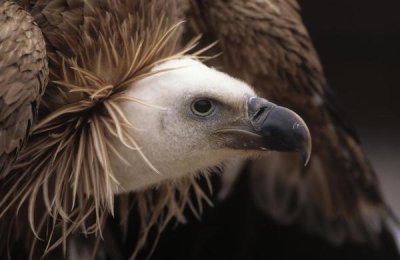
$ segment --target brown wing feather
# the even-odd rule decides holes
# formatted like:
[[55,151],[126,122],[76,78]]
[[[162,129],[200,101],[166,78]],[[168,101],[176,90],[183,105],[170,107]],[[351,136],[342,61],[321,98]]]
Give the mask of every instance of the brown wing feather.
[[0,178],[7,173],[10,166],[13,162],[27,135],[34,119],[39,103],[47,82],[48,69],[47,69],[45,45],[41,32],[29,14],[21,9],[18,5],[10,1],[2,1],[0,4]]
[[259,205],[268,213],[284,223],[298,222],[335,242],[340,242],[348,239],[358,241],[374,241],[384,222],[391,215],[382,197],[376,176],[368,161],[349,124],[344,124],[342,115],[337,114],[336,104],[332,99],[317,55],[300,15],[297,1],[293,0],[280,1],[276,0],[253,1],[239,0],[213,1],[191,0],[191,9],[187,9],[188,23],[188,34],[205,33],[207,43],[217,40],[222,56],[213,62],[227,72],[252,84],[259,94],[273,101],[286,106],[299,113],[309,125],[313,140],[313,155],[309,164],[305,169],[297,155],[285,154],[274,154],[266,159],[253,161],[246,174],[252,173],[254,196]]

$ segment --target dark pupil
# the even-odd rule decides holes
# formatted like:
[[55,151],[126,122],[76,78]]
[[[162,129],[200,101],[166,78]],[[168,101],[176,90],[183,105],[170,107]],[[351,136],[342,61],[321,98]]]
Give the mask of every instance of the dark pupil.
[[198,112],[202,114],[209,112],[212,107],[212,105],[210,101],[208,100],[198,100],[194,105],[194,109]]

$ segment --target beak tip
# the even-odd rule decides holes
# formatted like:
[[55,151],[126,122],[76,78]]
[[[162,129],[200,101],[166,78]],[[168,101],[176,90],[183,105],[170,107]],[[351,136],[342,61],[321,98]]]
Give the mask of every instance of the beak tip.
[[310,160],[311,156],[311,145],[308,145],[307,149],[301,152],[302,158],[303,158],[304,166],[305,167],[307,166]]
[[312,152],[312,146],[311,135],[308,129],[307,128],[307,133],[306,144],[302,150],[301,153],[303,159],[304,165],[305,168],[308,164],[310,160]]

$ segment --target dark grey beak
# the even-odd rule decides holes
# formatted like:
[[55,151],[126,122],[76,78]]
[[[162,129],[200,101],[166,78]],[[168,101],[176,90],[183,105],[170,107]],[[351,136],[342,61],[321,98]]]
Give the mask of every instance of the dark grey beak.
[[248,101],[248,115],[254,132],[262,137],[262,141],[260,144],[260,149],[265,148],[269,150],[288,152],[297,152],[301,153],[305,165],[308,163],[311,153],[312,144],[309,130],[302,118],[292,111],[286,108],[274,104],[264,99],[257,97],[251,97]]

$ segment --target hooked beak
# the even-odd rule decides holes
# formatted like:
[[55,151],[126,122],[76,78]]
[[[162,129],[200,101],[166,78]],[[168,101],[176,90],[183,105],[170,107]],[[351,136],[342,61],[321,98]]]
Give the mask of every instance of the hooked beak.
[[284,107],[279,106],[262,98],[256,97],[250,97],[247,102],[248,116],[250,123],[246,129],[241,128],[230,133],[236,135],[234,140],[230,139],[229,146],[236,149],[253,150],[269,150],[285,152],[299,152],[303,159],[305,166],[310,159],[312,144],[309,129],[301,117],[294,112]]
[[251,124],[253,126],[255,133],[259,134],[263,138],[262,146],[270,150],[286,152],[299,152],[302,156],[305,165],[307,164],[310,158],[312,145],[310,132],[303,119],[294,112],[284,107],[278,106],[264,99],[256,97],[250,97],[248,101],[248,113]]

